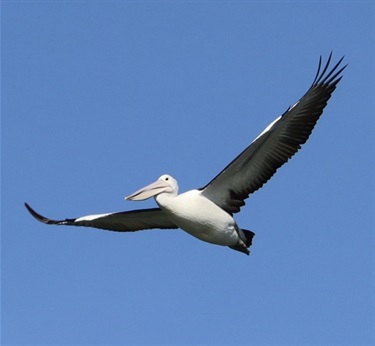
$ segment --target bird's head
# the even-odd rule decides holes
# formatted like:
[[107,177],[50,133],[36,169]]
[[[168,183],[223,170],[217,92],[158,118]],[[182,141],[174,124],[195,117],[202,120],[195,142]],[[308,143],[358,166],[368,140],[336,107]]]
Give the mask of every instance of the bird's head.
[[127,200],[135,201],[144,200],[162,193],[167,193],[173,195],[177,195],[178,191],[178,185],[176,180],[171,176],[167,174],[164,174],[156,181],[151,184],[146,186],[142,188],[130,195],[124,198]]

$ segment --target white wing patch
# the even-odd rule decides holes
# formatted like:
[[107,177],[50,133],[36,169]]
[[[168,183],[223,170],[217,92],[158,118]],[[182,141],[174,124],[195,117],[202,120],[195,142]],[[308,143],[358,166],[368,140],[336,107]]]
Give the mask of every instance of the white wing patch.
[[104,213],[106,214],[101,214],[89,215],[78,218],[73,222],[87,221],[90,221],[107,216],[113,213]]
[[277,118],[266,127],[261,134],[256,137],[253,141],[254,142],[264,134],[269,131],[272,127],[282,116],[280,116]]

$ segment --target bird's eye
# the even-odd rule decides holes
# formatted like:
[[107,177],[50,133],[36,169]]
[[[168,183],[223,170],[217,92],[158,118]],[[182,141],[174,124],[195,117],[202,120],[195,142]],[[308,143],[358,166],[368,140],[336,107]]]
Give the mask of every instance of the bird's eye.
[[169,179],[169,177],[166,177],[165,180],[168,181]]

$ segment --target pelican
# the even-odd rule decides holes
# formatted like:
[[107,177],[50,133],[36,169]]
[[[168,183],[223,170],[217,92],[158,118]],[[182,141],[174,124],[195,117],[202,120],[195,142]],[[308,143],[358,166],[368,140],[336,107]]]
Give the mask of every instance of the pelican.
[[139,201],[154,197],[158,207],[154,208],[84,216],[77,218],[61,220],[53,220],[40,215],[25,202],[26,209],[40,222],[51,225],[83,226],[121,232],[131,232],[149,229],[175,229],[179,228],[191,235],[205,242],[228,247],[249,255],[254,233],[238,226],[233,216],[245,203],[245,199],[260,188],[273,176],[276,171],[294,155],[307,140],[321,115],[336,86],[342,78],[341,74],[347,65],[342,66],[343,57],[329,70],[332,56],[332,52],[324,66],[320,57],[317,72],[312,84],[302,98],[266,127],[264,131],[241,153],[204,187],[178,194],[178,182],[171,176],[165,173],[155,182],[142,188],[126,197],[126,200]]

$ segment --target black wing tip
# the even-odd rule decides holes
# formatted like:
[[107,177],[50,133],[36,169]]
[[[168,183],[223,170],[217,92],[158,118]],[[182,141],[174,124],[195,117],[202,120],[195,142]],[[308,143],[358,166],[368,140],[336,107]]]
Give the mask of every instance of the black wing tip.
[[31,208],[29,204],[25,202],[24,204],[26,208],[33,217],[40,222],[47,224],[61,224],[62,222],[63,221],[52,220],[43,216],[38,213],[33,209]]
[[342,78],[340,75],[344,69],[349,65],[347,64],[345,65],[338,70],[337,70],[341,65],[342,62],[345,57],[345,55],[342,56],[331,70],[327,73],[329,67],[333,56],[333,52],[332,50],[328,57],[327,61],[322,70],[322,66],[323,56],[320,56],[319,61],[317,72],[313,82],[311,87],[313,87],[319,84],[326,84],[335,86]]

